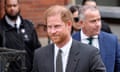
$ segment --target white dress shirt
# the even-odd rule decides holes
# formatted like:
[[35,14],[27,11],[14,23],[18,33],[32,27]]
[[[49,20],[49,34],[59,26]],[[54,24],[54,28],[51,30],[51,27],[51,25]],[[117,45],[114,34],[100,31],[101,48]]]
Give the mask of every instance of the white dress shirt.
[[68,58],[70,50],[72,43],[72,37],[69,42],[61,48],[60,48],[57,47],[55,43],[54,48],[55,46],[54,51],[54,71],[56,72],[56,60],[57,54],[59,50],[60,49],[62,50],[62,60],[63,68],[63,72],[66,72],[66,67],[68,60]]
[[15,26],[19,29],[20,27],[21,21],[20,16],[18,16],[16,21],[14,21],[10,20],[6,15],[5,17],[6,21],[10,26],[15,27],[14,23],[15,24],[18,26]]
[[[92,45],[93,46],[99,49],[99,46],[98,35],[94,35],[96,36],[93,36]],[[81,42],[87,44],[90,42],[86,39],[89,38],[89,37],[84,34],[82,30],[81,31]]]

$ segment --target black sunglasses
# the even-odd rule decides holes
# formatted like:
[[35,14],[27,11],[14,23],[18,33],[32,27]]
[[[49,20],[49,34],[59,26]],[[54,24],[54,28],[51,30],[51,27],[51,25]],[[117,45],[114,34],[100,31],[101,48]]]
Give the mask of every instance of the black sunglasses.
[[79,22],[79,17],[74,17],[74,22]]

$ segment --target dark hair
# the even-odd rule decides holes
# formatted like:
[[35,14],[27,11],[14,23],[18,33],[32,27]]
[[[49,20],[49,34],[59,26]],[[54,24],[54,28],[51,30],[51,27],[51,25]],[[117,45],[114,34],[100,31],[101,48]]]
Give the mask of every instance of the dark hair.
[[82,5],[86,5],[84,4],[88,1],[92,1],[96,2],[96,0],[83,0],[82,3]]
[[71,6],[69,9],[72,14],[77,11],[79,12],[79,8],[81,8],[77,5],[73,5],[75,6]]
[[[4,4],[6,5],[7,1],[8,0],[4,0]],[[16,1],[19,3],[19,0]]]

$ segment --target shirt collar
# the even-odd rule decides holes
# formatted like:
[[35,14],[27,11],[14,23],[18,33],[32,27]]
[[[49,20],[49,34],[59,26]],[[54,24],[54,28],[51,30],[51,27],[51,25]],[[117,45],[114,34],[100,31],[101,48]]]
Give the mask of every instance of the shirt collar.
[[[82,30],[81,31],[81,40],[86,40],[84,39],[90,38],[88,36],[84,34]],[[98,38],[98,35],[93,35],[95,36],[91,36],[94,38]]]
[[20,16],[18,16],[16,22],[13,21],[8,18],[8,16],[5,16],[6,21],[10,26],[14,27],[14,24],[18,25],[17,26],[17,28],[19,28],[21,23],[21,19]]
[[65,53],[69,53],[69,51],[72,45],[72,37],[67,44],[62,47],[63,48],[58,48],[56,44],[55,45],[55,51],[59,52],[57,51],[60,49],[62,50],[62,54],[65,55],[67,54]]

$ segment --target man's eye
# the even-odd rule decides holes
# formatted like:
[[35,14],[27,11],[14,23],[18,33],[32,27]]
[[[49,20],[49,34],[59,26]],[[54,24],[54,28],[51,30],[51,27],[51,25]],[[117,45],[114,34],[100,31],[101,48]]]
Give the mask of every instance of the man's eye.
[[51,28],[51,26],[47,26],[47,28]]
[[57,28],[61,27],[61,25],[56,25],[55,28]]
[[96,20],[92,20],[91,22],[96,22]]

